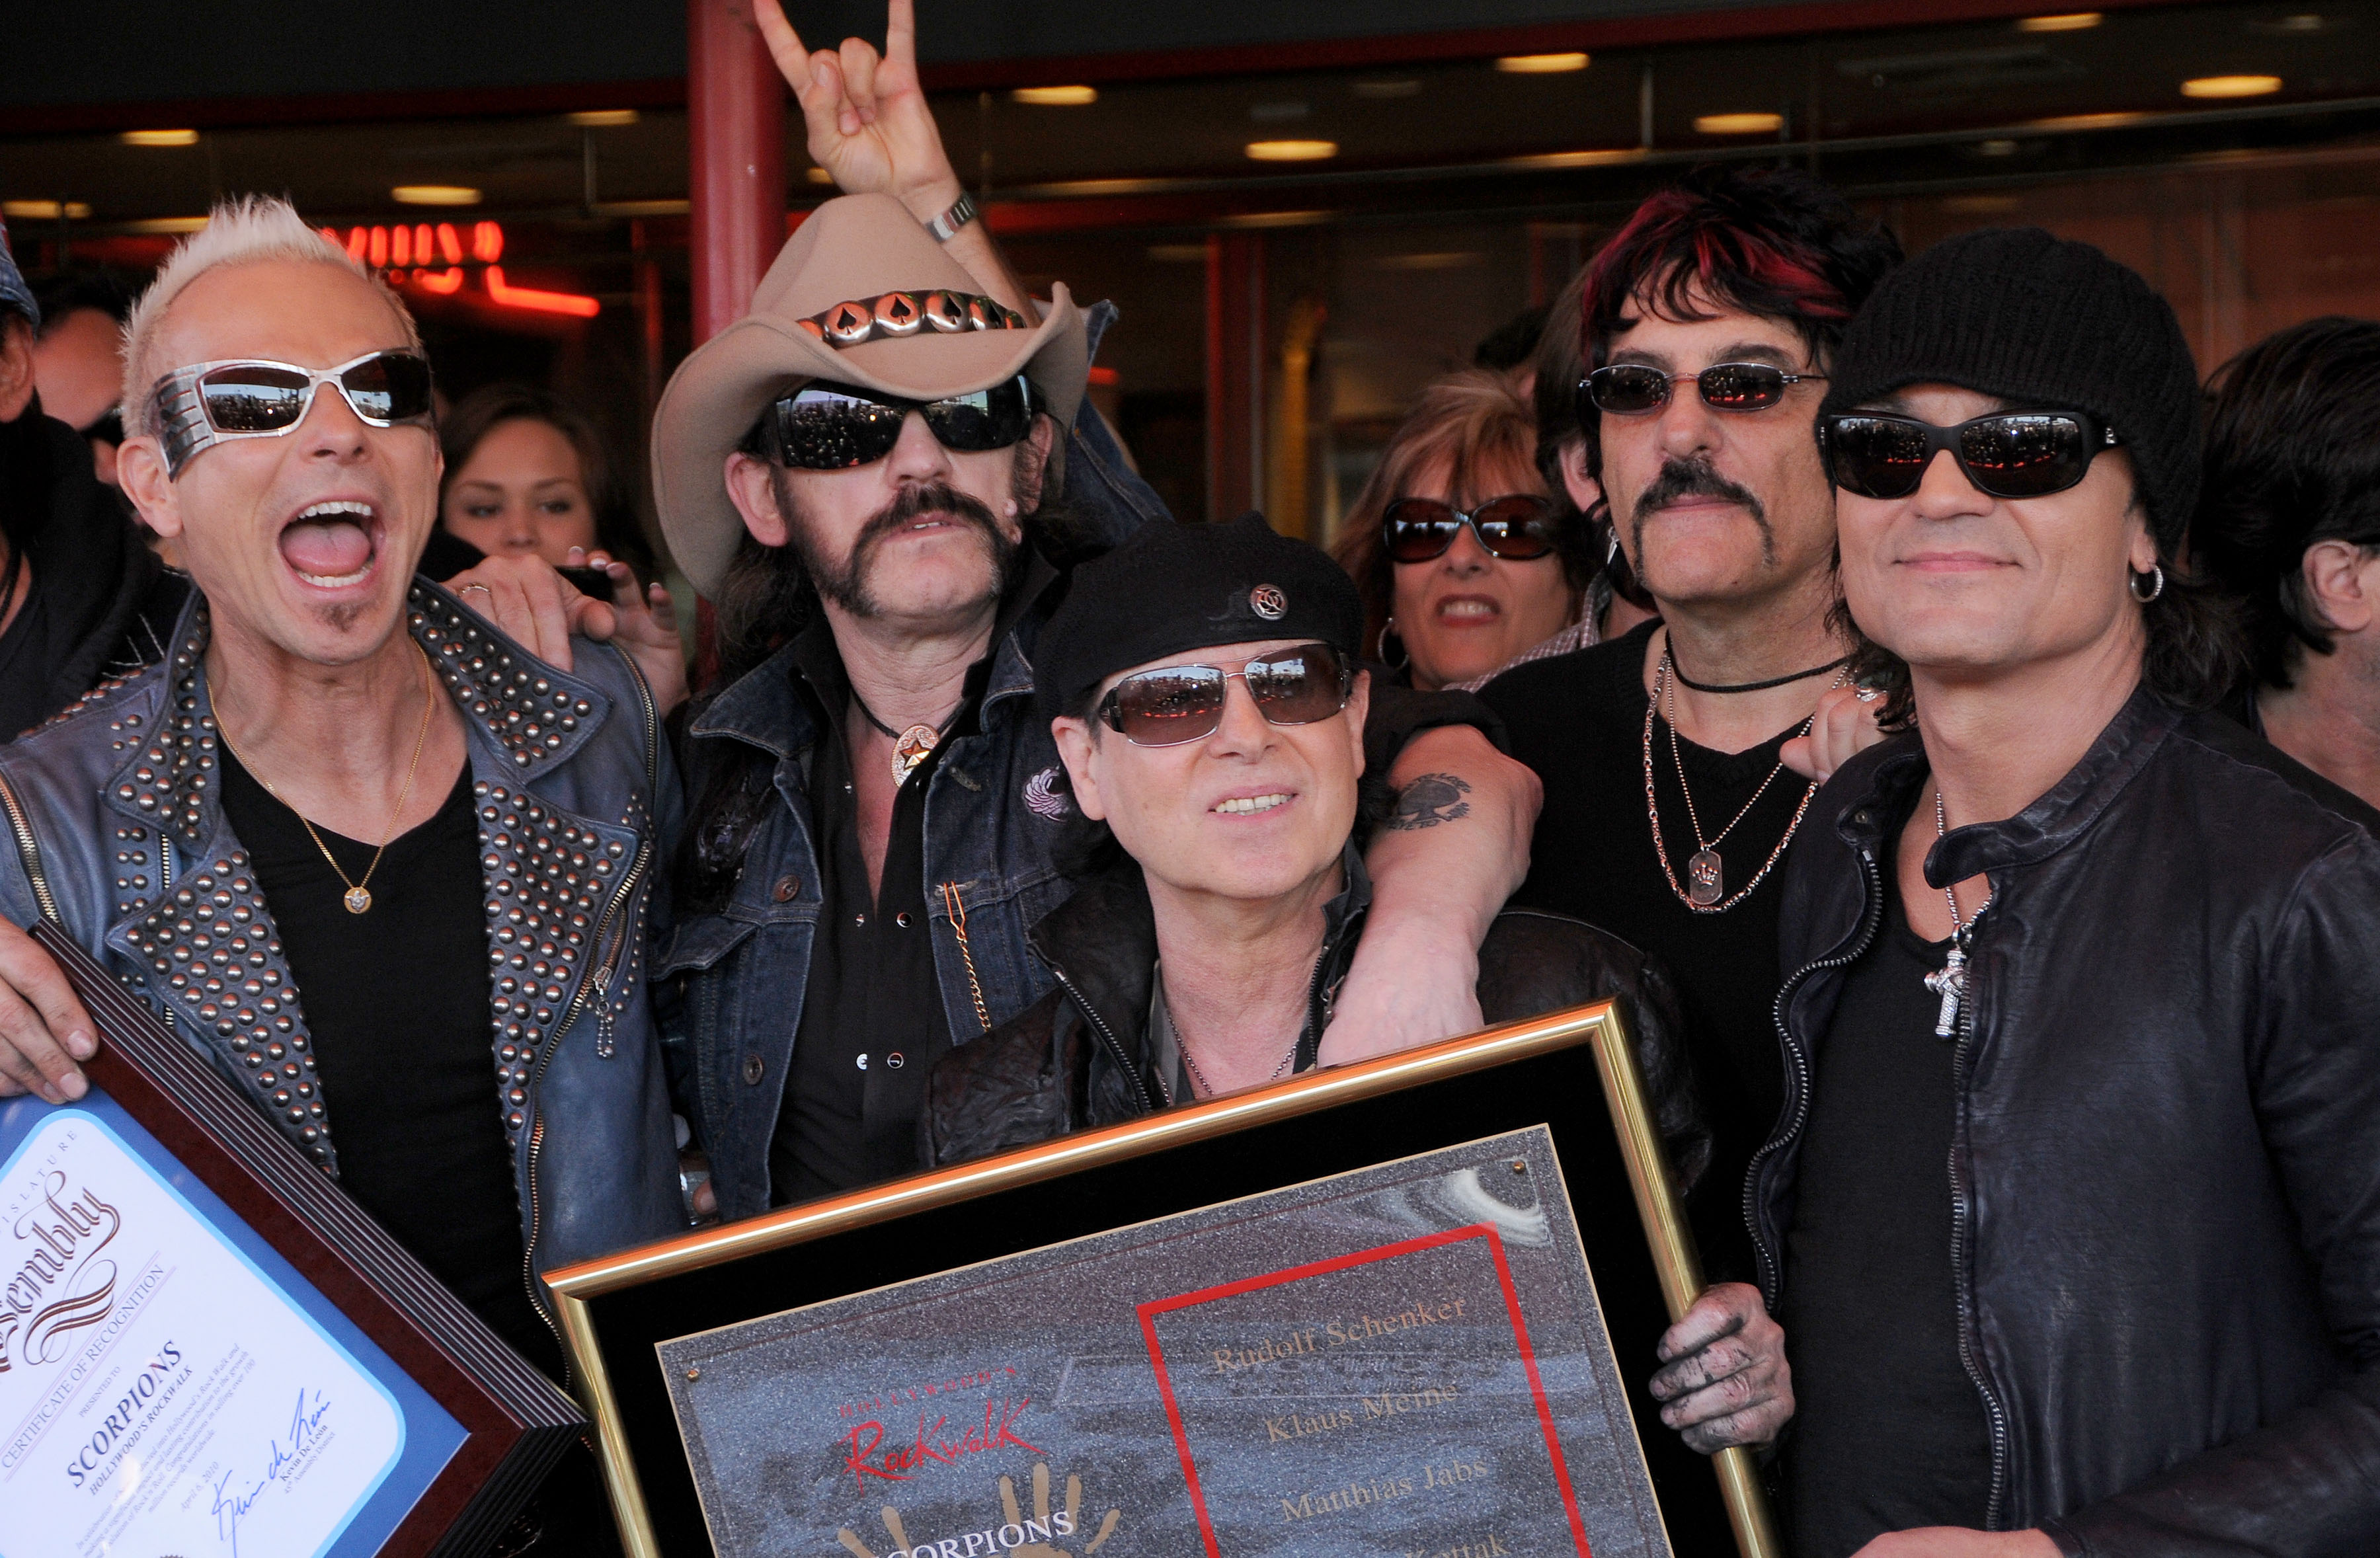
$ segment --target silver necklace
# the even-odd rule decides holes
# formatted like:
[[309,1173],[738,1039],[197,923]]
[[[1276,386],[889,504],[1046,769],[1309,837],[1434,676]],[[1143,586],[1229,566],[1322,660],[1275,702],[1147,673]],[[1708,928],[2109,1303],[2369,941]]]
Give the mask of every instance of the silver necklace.
[[[1724,863],[1717,848],[1754,807],[1786,767],[1781,759],[1732,820],[1713,838],[1704,836],[1684,772],[1674,715],[1673,665],[1666,641],[1653,696],[1648,703],[1643,735],[1643,769],[1652,837],[1665,880],[1688,909],[1699,913],[1725,912],[1755,891],[1778,863],[1797,830],[1817,787],[1815,780],[1805,781],[1804,794],[1774,850],[1755,876],[1731,897],[1726,896]],[[1653,725],[1666,700],[1669,704],[1670,742],[1673,764],[1698,849],[1687,861],[1687,885],[1682,889],[1665,850],[1654,779]],[[1807,736],[1815,720],[1815,710],[1798,733]],[[1832,686],[1842,682],[1840,670]]]
[[[1196,1090],[1201,1096],[1213,1096],[1216,1091],[1198,1066],[1190,1048],[1184,1044],[1179,1045],[1181,1055],[1196,1086]],[[1285,1076],[1296,1055],[1302,1037],[1302,1033],[1298,1039],[1293,1040],[1287,1052],[1270,1074],[1267,1081],[1277,1081]]]
[[[1943,969],[1924,976],[1927,989],[1940,996],[1941,1003],[1935,1033],[1937,1038],[1949,1038],[1955,1033],[1959,1013],[1968,989],[1966,948],[1974,921],[1962,919],[1953,883],[1943,889],[1953,926],[1952,944]],[[1934,805],[1937,829],[1937,843],[1947,833],[1947,817],[1942,793],[1937,782]],[[1976,911],[1977,921],[1992,900],[1988,896]]]

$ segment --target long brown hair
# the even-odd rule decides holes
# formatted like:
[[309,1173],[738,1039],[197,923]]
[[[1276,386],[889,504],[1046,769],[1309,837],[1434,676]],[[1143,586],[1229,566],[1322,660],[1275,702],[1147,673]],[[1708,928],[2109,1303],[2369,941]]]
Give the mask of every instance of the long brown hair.
[[[1382,544],[1381,521],[1390,503],[1410,493],[1424,473],[1441,464],[1449,472],[1458,503],[1506,495],[1510,488],[1486,491],[1478,483],[1491,476],[1497,484],[1517,479],[1527,492],[1549,491],[1537,462],[1538,427],[1535,409],[1512,374],[1476,368],[1461,370],[1431,383],[1390,438],[1378,463],[1353,502],[1332,555],[1356,583],[1366,608],[1365,650],[1377,655],[1394,598],[1393,565]],[[1557,501],[1557,552],[1572,592],[1584,593],[1597,571],[1584,520],[1566,501]]]

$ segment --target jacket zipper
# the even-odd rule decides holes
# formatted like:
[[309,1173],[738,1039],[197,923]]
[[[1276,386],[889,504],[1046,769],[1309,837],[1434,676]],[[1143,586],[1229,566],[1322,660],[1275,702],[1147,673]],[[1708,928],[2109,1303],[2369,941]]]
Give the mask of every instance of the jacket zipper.
[[[541,1202],[537,1173],[545,1132],[545,1120],[537,1101],[543,1075],[561,1047],[562,1041],[582,1010],[592,987],[608,998],[609,985],[628,939],[625,926],[601,968],[583,979],[530,1079],[528,1092],[537,1115],[530,1130],[527,1172],[530,1222],[524,1248],[522,1273],[525,1288],[533,1309],[559,1344],[564,1370],[563,1389],[569,1389],[576,1369],[569,1349],[542,1298],[535,1274],[535,1250],[541,1229]],[[622,652],[622,657],[638,694],[644,719],[649,798],[656,795],[658,784],[658,713],[647,682],[632,658]],[[596,926],[594,943],[599,948],[614,914],[632,898],[651,854],[650,839],[641,841],[629,869]]]
[[63,928],[63,920],[46,879],[37,840],[20,800],[4,777],[0,777],[0,809],[6,810],[21,860],[42,914],[54,925]]
[[1130,1061],[1119,1039],[1062,969],[1053,966],[1051,972],[1100,1037],[1111,1057],[1132,1083],[1145,1113],[1154,1113],[1159,1105],[1149,1095],[1138,1071]]
[[1796,1138],[1806,1121],[1811,1092],[1808,1057],[1788,1027],[1785,1015],[1787,1004],[1802,982],[1817,972],[1848,966],[1865,955],[1878,933],[1883,920],[1880,874],[1873,851],[1863,845],[1858,854],[1865,888],[1862,919],[1855,941],[1847,952],[1809,962],[1784,982],[1772,1006],[1772,1020],[1793,1070],[1795,1106],[1790,1126],[1757,1150],[1747,1168],[1743,1194],[1743,1212],[1768,1295],[1781,1291],[1781,1273],[1763,1238],[1757,1213],[1756,1187],[1762,1165],[1776,1152]]
[[[1959,1347],[1961,1362],[1986,1407],[1991,1434],[1991,1476],[1985,1525],[1985,1530],[2000,1530],[2006,1478],[2008,1431],[2006,1414],[1969,1342],[1971,1310],[1968,1282],[1968,1239],[1972,1222],[1967,1185],[1962,1175],[1955,1135],[1949,1163],[1953,1217],[1953,1273],[1959,1304]],[[1971,1043],[1973,1036],[1975,997],[1971,988],[1961,1003],[1953,1063],[1955,1096],[1964,1104]],[[1958,931],[1956,945],[1963,954],[1973,946],[1973,933],[1991,906],[1987,902],[1972,922]],[[1971,956],[1966,968],[1975,966]]]

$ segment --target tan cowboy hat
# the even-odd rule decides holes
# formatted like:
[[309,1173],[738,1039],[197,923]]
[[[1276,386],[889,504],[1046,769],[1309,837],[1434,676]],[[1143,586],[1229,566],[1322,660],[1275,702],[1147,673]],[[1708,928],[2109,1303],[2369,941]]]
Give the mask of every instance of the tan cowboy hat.
[[700,594],[714,597],[737,550],[745,527],[724,488],[724,462],[768,405],[810,380],[826,380],[909,399],[931,400],[985,390],[1023,373],[1062,431],[1072,425],[1089,369],[1084,320],[1063,284],[1058,284],[1038,327],[984,296],[978,284],[893,197],[871,194],[839,198],[824,203],[796,230],[755,291],[751,312],[698,348],[677,368],[657,406],[651,468],[659,515],[672,554]]

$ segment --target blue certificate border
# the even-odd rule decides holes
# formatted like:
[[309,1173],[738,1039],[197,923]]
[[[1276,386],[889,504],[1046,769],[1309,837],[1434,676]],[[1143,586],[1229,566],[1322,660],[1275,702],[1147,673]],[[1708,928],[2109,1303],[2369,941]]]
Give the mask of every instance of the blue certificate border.
[[[374,1383],[399,1419],[399,1446],[366,1495],[311,1558],[368,1558],[382,1546],[469,1437],[461,1424],[342,1311],[108,1094],[96,1088],[72,1105],[53,1105],[29,1095],[0,1102],[0,1178],[13,1172],[33,1133],[57,1117],[79,1116],[107,1134],[229,1250],[306,1319],[323,1341]],[[18,1558],[2,1539],[0,1558]]]

